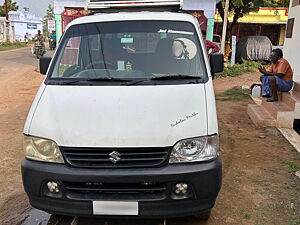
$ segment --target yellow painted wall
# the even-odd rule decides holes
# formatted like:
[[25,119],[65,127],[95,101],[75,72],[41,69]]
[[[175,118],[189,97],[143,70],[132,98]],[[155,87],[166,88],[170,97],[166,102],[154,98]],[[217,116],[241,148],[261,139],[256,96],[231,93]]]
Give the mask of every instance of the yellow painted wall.
[[282,45],[280,46],[284,45],[285,38],[286,26],[287,25],[281,25],[280,36],[279,41],[279,45]]
[[[283,22],[287,22],[288,18],[288,11],[285,9],[276,9],[262,8],[257,12],[252,12],[249,14],[239,19],[239,22],[252,23],[270,23],[275,22],[273,23]],[[221,22],[222,20],[218,13],[215,16],[215,21],[217,22]],[[229,20],[230,21],[234,20],[233,19],[233,15],[230,15]]]

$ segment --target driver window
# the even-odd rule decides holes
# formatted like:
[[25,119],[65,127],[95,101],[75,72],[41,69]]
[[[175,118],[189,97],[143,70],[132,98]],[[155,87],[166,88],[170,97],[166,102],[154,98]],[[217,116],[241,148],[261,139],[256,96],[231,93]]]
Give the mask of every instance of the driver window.
[[68,41],[66,46],[60,62],[58,74],[59,77],[63,77],[66,70],[71,67],[78,64],[78,56],[81,39],[80,37],[71,37]]

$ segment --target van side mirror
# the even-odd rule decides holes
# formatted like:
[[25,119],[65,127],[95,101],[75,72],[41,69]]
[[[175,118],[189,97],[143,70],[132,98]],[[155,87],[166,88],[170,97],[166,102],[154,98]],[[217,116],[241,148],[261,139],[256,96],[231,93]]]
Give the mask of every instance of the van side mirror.
[[215,53],[210,56],[210,62],[212,78],[214,79],[214,76],[216,73],[223,72],[224,68],[224,55],[219,53]]
[[40,58],[39,64],[40,68],[40,73],[44,75],[46,75],[48,68],[50,64],[52,58],[50,57],[43,57],[45,56],[41,57]]

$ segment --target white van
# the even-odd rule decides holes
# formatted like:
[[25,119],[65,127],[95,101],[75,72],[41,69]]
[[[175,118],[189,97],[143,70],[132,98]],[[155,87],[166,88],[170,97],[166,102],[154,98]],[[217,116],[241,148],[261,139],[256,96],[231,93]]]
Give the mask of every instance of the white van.
[[211,57],[209,62],[198,22],[194,17],[183,12],[120,12],[97,14],[74,20],[69,26],[61,40],[53,59],[44,57],[40,59],[41,73],[47,75],[36,96],[27,118],[24,129],[24,145],[26,157],[22,163],[23,184],[32,206],[52,214],[84,216],[115,216],[161,218],[195,215],[202,219],[207,219],[214,204],[221,186],[221,161],[218,155],[218,128],[212,74],[223,69],[223,56],[219,54]]

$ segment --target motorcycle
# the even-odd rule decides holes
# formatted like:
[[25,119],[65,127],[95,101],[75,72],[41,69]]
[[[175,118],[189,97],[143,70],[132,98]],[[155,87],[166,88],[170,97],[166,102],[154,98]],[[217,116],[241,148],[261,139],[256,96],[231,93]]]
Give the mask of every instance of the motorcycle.
[[46,53],[45,47],[44,46],[40,40],[39,40],[35,42],[33,49],[33,54],[35,54],[37,58],[38,59]]
[[51,50],[55,50],[56,46],[56,39],[54,38],[49,38],[49,49]]

